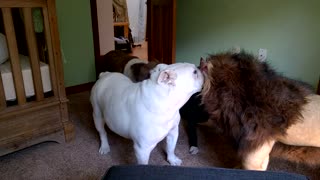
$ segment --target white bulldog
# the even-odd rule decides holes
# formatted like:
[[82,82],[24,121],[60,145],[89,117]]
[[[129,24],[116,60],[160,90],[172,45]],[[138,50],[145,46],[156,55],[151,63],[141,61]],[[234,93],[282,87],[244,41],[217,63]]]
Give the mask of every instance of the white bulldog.
[[134,149],[138,164],[148,164],[150,153],[158,143],[166,137],[166,143],[167,161],[172,165],[180,165],[182,161],[176,156],[174,152],[179,132],[178,133],[180,118],[179,109],[184,105],[191,95],[201,90],[204,81],[202,73],[195,65],[187,63],[177,63],[172,65],[158,64],[150,73],[150,78],[141,82],[134,83],[127,77],[120,73],[111,73],[109,72],[101,73],[99,79],[95,84],[91,92],[91,103],[93,107],[93,116],[96,128],[100,135],[101,145],[99,151],[102,155],[108,153],[110,149],[104,125],[106,123],[109,128],[114,132],[125,138],[132,139],[134,143]]

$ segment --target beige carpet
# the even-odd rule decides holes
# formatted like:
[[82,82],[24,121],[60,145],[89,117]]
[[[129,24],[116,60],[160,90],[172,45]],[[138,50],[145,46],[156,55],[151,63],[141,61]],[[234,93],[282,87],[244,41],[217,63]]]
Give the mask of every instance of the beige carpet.
[[[91,107],[89,103],[89,91],[69,96],[70,101],[69,108],[71,121],[75,122],[76,138],[73,142],[66,144],[60,144],[53,142],[45,142],[5,156],[0,157],[0,179],[96,179],[100,179],[107,169],[113,165],[128,164],[133,164],[135,160],[131,141],[120,137],[108,131],[109,142],[111,147],[111,152],[105,156],[98,153],[99,145],[99,140],[98,135],[94,128],[91,113]],[[229,168],[237,166],[237,161],[234,155],[234,152],[226,139],[216,134],[210,127],[200,125],[198,134],[200,151],[198,155],[190,155],[188,152],[188,143],[183,120],[180,127],[180,133],[176,149],[176,153],[183,161],[183,166],[204,167],[208,166],[217,167],[225,167]],[[293,163],[280,158],[279,154],[275,154],[271,159],[268,169],[273,170],[299,173],[307,175],[312,179],[320,179],[320,166],[318,165],[311,167],[304,164]],[[164,148],[166,143],[162,142],[151,152],[150,164],[157,165],[168,165],[165,159]],[[320,148],[313,153],[315,159],[319,159],[320,165],[320,157],[316,155],[320,153]]]

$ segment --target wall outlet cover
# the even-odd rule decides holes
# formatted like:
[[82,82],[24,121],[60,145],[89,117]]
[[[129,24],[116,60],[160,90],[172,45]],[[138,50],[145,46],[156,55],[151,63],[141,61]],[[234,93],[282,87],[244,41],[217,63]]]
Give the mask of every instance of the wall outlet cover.
[[267,57],[267,49],[260,48],[258,51],[258,59],[261,61],[266,61]]

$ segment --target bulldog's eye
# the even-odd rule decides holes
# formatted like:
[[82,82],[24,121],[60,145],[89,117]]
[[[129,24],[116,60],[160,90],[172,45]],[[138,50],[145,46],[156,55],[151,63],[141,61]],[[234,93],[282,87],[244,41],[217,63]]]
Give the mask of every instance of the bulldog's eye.
[[193,74],[197,74],[197,70],[195,70],[194,69]]

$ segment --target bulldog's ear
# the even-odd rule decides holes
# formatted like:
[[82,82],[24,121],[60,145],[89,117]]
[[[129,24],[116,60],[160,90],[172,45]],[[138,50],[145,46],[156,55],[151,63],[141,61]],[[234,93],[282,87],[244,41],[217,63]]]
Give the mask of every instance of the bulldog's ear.
[[159,85],[160,84],[165,84],[173,86],[175,86],[175,80],[177,79],[177,75],[174,71],[170,70],[165,70],[161,72],[159,76],[157,81]]

